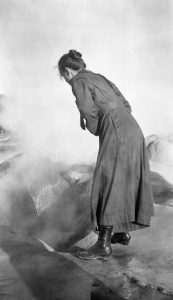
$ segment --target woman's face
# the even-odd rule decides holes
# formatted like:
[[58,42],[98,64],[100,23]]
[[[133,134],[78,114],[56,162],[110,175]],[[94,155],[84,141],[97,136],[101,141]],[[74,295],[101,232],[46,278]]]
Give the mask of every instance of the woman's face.
[[69,83],[69,81],[82,69],[78,70],[74,70],[70,68],[66,68],[64,74],[62,75],[66,82]]
[[63,76],[64,80],[68,83],[72,78],[72,77],[69,71],[67,69],[62,76]]

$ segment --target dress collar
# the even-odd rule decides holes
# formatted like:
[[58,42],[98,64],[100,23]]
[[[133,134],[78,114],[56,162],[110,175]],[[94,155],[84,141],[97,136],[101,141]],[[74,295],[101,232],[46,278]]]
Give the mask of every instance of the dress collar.
[[71,86],[75,80],[79,77],[80,77],[81,73],[85,73],[89,71],[86,70],[81,70],[68,82]]

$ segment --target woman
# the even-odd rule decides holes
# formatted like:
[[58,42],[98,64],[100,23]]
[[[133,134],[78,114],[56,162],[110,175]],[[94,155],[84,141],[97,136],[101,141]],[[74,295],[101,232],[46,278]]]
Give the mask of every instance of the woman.
[[99,234],[97,243],[86,251],[81,251],[77,253],[78,257],[84,259],[101,259],[106,260],[112,254],[111,243],[115,243],[128,244],[130,237],[129,231],[144,228],[150,226],[150,219],[153,214],[153,201],[148,158],[142,131],[136,121],[131,114],[131,108],[129,104],[114,84],[102,75],[88,71],[80,53],[74,50],[70,50],[68,54],[63,55],[58,62],[58,66],[60,74],[72,87],[72,91],[76,99],[76,104],[80,113],[80,121],[82,129],[86,128],[94,135],[99,136],[99,151],[93,181],[91,197],[91,216],[93,224],[97,227]]

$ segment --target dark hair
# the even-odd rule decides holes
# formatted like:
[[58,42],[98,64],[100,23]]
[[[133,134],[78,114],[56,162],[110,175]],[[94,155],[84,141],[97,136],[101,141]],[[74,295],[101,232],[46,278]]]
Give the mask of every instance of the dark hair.
[[66,67],[70,68],[74,70],[78,70],[85,69],[86,67],[86,65],[83,59],[82,60],[82,55],[81,53],[76,51],[77,50],[69,50],[69,53],[63,55],[60,59],[58,63],[58,66],[59,72],[61,76],[65,73],[65,69]]

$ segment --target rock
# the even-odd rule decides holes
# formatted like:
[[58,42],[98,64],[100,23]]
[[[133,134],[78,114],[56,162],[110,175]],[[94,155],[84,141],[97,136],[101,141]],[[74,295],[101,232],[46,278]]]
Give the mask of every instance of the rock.
[[[153,192],[155,196],[162,196],[161,200],[162,198],[163,203],[165,203],[172,198],[173,198],[173,134],[169,134],[169,135],[162,136],[158,135],[152,135],[146,138],[146,143],[150,161],[151,176],[152,182]],[[156,202],[158,203],[157,199]]]
[[[58,182],[54,187],[54,192],[58,200],[53,203],[45,210],[39,215],[37,228],[39,228],[39,235],[41,232],[41,239],[45,241],[52,246],[56,247],[57,242],[58,244],[58,249],[66,248],[88,234],[91,228],[90,219],[90,196],[92,181],[92,173],[89,167],[80,165],[81,166],[74,166],[60,173],[60,177]],[[75,177],[72,176],[75,174]]]
[[168,198],[173,196],[173,185],[168,182],[165,178],[158,173],[156,172],[151,171],[152,188],[153,190],[154,195],[159,197],[159,196],[163,197],[164,195],[165,197],[167,196]]
[[0,203],[1,207],[0,216],[0,225],[7,225],[13,229],[13,231],[16,231],[20,233],[31,234],[34,226],[37,219],[37,213],[35,207],[34,202],[30,194],[23,181],[23,178],[19,176],[14,176],[14,174],[7,174],[1,179],[0,186]]
[[[3,189],[3,193],[1,193],[1,202],[4,209],[2,223],[4,222],[13,228],[16,232],[23,232],[33,234],[53,247],[58,247],[62,249],[66,248],[80,239],[89,233],[91,228],[90,219],[90,196],[92,181],[93,167],[82,165],[66,166],[51,162],[48,158],[43,158],[36,160],[33,159],[29,160],[23,155],[14,157],[0,165],[0,170]],[[87,242],[83,244],[88,244],[88,240]]]

